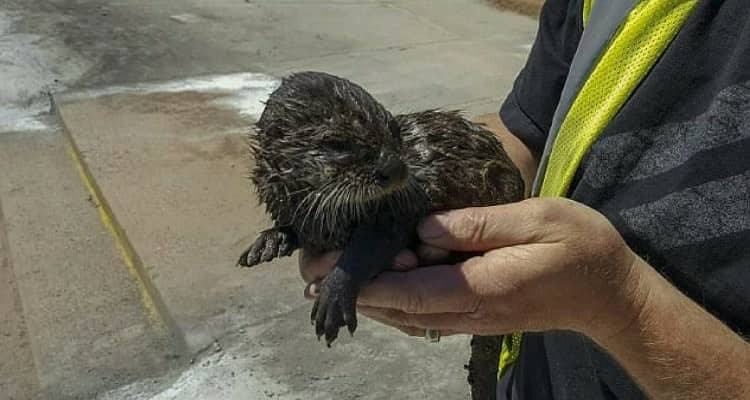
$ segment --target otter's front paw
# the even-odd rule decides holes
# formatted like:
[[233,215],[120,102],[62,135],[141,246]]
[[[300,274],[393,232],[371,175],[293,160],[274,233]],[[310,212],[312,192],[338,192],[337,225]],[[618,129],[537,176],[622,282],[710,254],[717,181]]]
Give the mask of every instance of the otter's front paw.
[[237,263],[238,266],[251,267],[260,263],[269,261],[276,257],[287,256],[291,255],[297,247],[296,238],[293,232],[287,228],[282,227],[280,228],[274,228],[261,232],[259,236],[256,240],[240,257]]
[[320,287],[319,295],[314,304],[311,314],[311,319],[318,337],[325,335],[326,344],[330,347],[331,343],[336,339],[340,328],[346,325],[351,335],[357,328],[356,309],[356,301],[359,291],[359,287],[348,273],[339,268],[335,268],[323,281]]

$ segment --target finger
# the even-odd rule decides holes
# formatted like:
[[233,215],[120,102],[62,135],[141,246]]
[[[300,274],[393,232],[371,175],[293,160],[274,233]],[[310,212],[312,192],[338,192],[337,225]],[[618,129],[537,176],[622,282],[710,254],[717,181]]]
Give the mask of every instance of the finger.
[[397,326],[391,325],[387,320],[380,318],[378,314],[371,315],[367,312],[363,312],[361,308],[358,307],[358,312],[360,312],[364,315],[384,325],[397,329],[406,334],[410,336],[414,336],[418,337],[420,336],[424,336],[424,329],[414,327],[400,326],[402,325]]
[[322,254],[312,255],[304,251],[300,251],[299,260],[299,269],[304,281],[308,283],[322,279],[331,271],[341,254],[341,251],[337,251],[327,252]]
[[358,300],[358,304],[365,306],[397,309],[409,313],[468,312],[474,312],[478,307],[478,297],[474,289],[470,286],[471,278],[471,261],[457,265],[425,267],[401,273],[391,272],[383,273],[363,288]]
[[425,244],[421,244],[417,249],[416,253],[418,258],[421,265],[434,265],[443,262],[451,255],[451,251],[441,248]]
[[[370,311],[371,310],[379,310],[365,307],[361,307],[363,308],[358,308],[358,312],[377,322],[390,327],[397,329],[406,334],[410,336],[417,337],[425,337],[425,328],[419,328],[417,327],[400,325],[396,326],[390,324],[391,321],[381,318],[379,313]],[[450,330],[445,330],[440,332],[441,336],[449,336],[458,334],[460,333]]]
[[416,255],[412,251],[408,250],[402,250],[394,259],[392,269],[396,271],[407,271],[416,268],[418,265],[418,260]]
[[537,199],[531,199],[522,202],[489,207],[471,208],[450,211],[433,215],[424,220],[420,226],[418,232],[422,241],[427,244],[444,249],[460,251],[486,251],[495,248],[529,243],[539,241],[547,226],[554,224],[555,216],[556,202],[549,202]]
[[319,294],[320,283],[319,279],[318,281],[311,282],[305,287],[304,292],[304,297],[309,300],[313,300],[317,298]]
[[466,333],[474,333],[479,321],[467,317],[466,314],[460,313],[413,314],[405,313],[398,310],[378,308],[374,307],[361,306],[357,308],[363,315],[382,323],[399,329],[403,328],[417,336],[424,336],[426,329],[436,329],[440,331],[442,335]]

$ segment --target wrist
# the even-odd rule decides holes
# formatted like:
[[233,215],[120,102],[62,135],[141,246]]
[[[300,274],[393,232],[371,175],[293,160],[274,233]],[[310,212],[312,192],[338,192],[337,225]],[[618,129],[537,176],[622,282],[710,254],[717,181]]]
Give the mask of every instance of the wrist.
[[654,286],[658,284],[659,274],[641,258],[634,254],[632,260],[622,281],[615,284],[612,297],[609,303],[600,314],[600,315],[588,324],[583,333],[590,337],[604,347],[608,348],[624,338],[630,336],[632,331],[640,329],[647,322],[653,300],[652,292],[655,290]]
[[636,286],[637,295],[629,296],[630,312],[622,318],[613,318],[611,323],[619,329],[593,331],[586,333],[618,361],[651,398],[703,399],[707,398],[726,399],[740,398],[750,390],[750,345],[682,293],[643,260],[638,258],[634,266],[640,277]]

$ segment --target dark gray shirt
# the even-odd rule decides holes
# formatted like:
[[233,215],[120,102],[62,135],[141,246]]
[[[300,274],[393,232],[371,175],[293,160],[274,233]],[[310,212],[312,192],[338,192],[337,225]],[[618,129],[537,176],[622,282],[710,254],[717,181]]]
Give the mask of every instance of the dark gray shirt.
[[[701,0],[671,45],[612,121],[584,159],[571,188],[570,197],[600,211],[614,224],[630,246],[684,293],[740,334],[750,334],[750,2],[743,0]],[[587,338],[566,331],[525,335],[522,352],[506,387],[514,392],[513,399],[642,399],[643,394],[616,362]],[[542,12],[537,40],[499,115],[508,128],[540,155],[582,33],[581,0],[548,0]]]

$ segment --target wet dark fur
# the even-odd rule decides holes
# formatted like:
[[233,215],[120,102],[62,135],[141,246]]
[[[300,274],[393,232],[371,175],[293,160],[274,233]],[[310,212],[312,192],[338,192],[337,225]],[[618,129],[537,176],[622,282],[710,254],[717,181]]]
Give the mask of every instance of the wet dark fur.
[[[251,266],[278,256],[290,255],[297,247],[311,253],[345,249],[335,269],[324,281],[312,314],[318,336],[325,334],[328,343],[334,340],[340,327],[356,328],[354,309],[359,288],[384,268],[388,267],[398,249],[414,244],[416,223],[429,213],[441,210],[493,205],[521,200],[524,183],[494,134],[452,112],[431,111],[393,116],[363,89],[352,82],[323,73],[306,72],[292,75],[271,95],[251,141],[255,160],[251,178],[275,223],[274,227],[264,232],[239,260],[241,265]],[[473,399],[494,399],[500,339],[476,337],[472,341],[472,356],[468,366]]]

